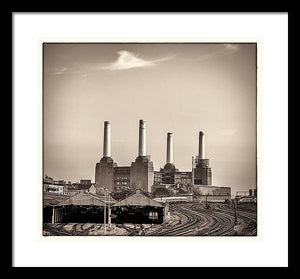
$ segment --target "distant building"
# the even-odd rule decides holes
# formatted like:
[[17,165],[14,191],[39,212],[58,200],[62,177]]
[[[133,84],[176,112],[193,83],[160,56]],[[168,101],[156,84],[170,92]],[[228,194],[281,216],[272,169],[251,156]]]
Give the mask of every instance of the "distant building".
[[59,185],[66,185],[66,181],[64,180],[57,180],[53,182],[56,184]]
[[85,185],[91,186],[91,180],[80,180],[80,184]]
[[153,185],[152,192],[152,196],[153,198],[166,197],[170,196],[170,193],[168,189],[168,185],[164,184],[159,184],[161,185]]
[[53,184],[53,180],[54,181],[52,177],[48,176],[47,177],[47,173],[43,181],[45,184]]
[[166,163],[163,169],[162,167],[159,172],[154,172],[154,185],[165,184],[176,185],[179,187],[186,187],[194,185],[212,185],[212,172],[209,166],[209,159],[205,159],[205,150],[204,133],[200,131],[199,136],[199,151],[196,157],[192,159],[192,171],[179,171],[175,166],[173,162],[173,134],[168,132],[167,137],[167,150]]
[[249,191],[236,191],[236,197],[245,196],[249,196]]
[[154,171],[154,185],[158,185],[162,184],[162,173],[159,171]]
[[193,191],[196,196],[201,200],[204,201],[208,200],[209,201],[216,201],[223,202],[226,200],[231,200],[231,187],[216,186],[204,185],[194,185],[193,187]]
[[65,189],[64,189],[65,187],[63,185],[49,184],[48,183],[46,192],[53,193],[61,195],[64,195]]
[[121,167],[121,166],[119,167],[115,167],[114,170],[114,186],[113,190],[117,192],[120,191],[125,191],[130,189],[130,167],[128,166]]
[[212,172],[210,167],[209,166],[209,161],[210,160],[205,157],[205,140],[204,133],[200,130],[199,137],[199,150],[198,154],[195,158],[193,157],[192,161],[193,183],[195,185],[212,185]]
[[[158,171],[154,171],[153,163],[149,155],[146,155],[146,125],[144,120],[140,120],[139,125],[139,136],[138,155],[134,162],[129,166],[119,166],[113,160],[111,156],[111,145],[110,122],[105,120],[104,125],[103,156],[96,164],[95,171],[95,187],[97,193],[106,189],[110,192],[135,191],[139,189],[145,193],[153,192],[159,189],[158,185],[174,185],[176,188],[171,188],[165,187],[170,194],[178,194],[180,189],[187,193],[192,194],[192,186],[211,186],[213,187],[208,189],[215,189],[214,195],[227,195],[231,196],[231,188],[212,186],[212,175],[212,171],[209,165],[209,160],[205,156],[205,140],[203,131],[199,131],[199,146],[198,155],[192,158],[192,171],[179,171],[175,166],[173,160],[173,133],[167,133],[167,143],[166,164]],[[159,192],[166,194],[166,190],[159,190]]]
[[139,189],[145,192],[150,192],[153,184],[153,163],[150,159],[150,155],[146,155],[146,125],[144,120],[140,120],[139,127],[139,147],[138,156],[135,161],[131,163],[131,166],[118,167],[117,163],[115,163],[111,157],[111,145],[110,122],[105,120],[104,127],[103,158],[96,164],[95,173],[95,185],[97,192],[101,189],[107,189],[111,192],[116,191],[125,191],[129,189],[134,190]]
[[78,192],[83,191],[88,191],[92,184],[91,180],[85,179],[84,180],[80,180],[80,182],[76,182],[71,184],[73,185],[68,185],[68,189],[73,190],[75,190],[73,189],[80,191]]
[[257,194],[257,189],[249,189],[249,196],[255,196],[256,198]]
[[192,172],[179,172],[179,171],[174,173],[174,184],[177,185],[182,185],[180,186],[187,185],[192,185]]

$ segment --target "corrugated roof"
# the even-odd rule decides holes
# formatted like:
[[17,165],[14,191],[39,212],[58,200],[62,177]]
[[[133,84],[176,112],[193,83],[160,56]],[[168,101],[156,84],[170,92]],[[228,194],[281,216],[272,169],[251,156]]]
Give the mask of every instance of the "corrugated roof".
[[[89,192],[90,195],[95,196],[95,197],[100,199],[100,200],[104,202],[105,200],[105,196],[101,194],[102,195],[96,194],[94,194]],[[110,198],[110,204],[116,203],[117,202],[111,195]],[[108,203],[108,195],[106,198],[106,203]]]
[[112,205],[113,207],[118,206],[147,206],[160,207],[164,207],[161,204],[149,198],[143,194],[138,190],[134,194]]
[[69,198],[68,196],[59,195],[54,193],[43,192],[43,201],[44,206],[52,206],[57,204]]
[[77,205],[81,205],[88,206],[92,205],[97,206],[103,206],[105,205],[103,201],[98,197],[97,196],[87,192],[81,192],[73,196],[68,199],[61,202],[56,205],[58,206]]

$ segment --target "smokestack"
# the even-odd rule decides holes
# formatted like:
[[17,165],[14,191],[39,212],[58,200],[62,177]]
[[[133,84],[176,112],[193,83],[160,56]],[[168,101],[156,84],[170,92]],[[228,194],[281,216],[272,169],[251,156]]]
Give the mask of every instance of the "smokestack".
[[167,154],[166,163],[169,164],[173,164],[173,134],[171,133],[167,133]]
[[199,159],[205,159],[205,141],[204,134],[201,130],[199,133]]
[[140,120],[139,125],[139,145],[138,156],[146,156],[146,122],[144,120]]
[[103,151],[103,157],[111,157],[111,134],[110,123],[109,121],[105,121],[104,124],[104,134]]

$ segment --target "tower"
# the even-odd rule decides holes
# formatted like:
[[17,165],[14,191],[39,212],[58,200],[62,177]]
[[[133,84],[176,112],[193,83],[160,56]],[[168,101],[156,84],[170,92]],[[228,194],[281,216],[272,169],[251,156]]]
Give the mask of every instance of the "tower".
[[206,159],[205,150],[205,138],[204,134],[201,130],[199,133],[199,147],[198,154],[193,162],[193,167],[192,165],[194,175],[194,179],[193,183],[197,185],[212,185],[212,172],[210,167],[209,166],[209,159]]
[[162,170],[162,183],[165,184],[174,184],[174,174],[176,170],[174,165],[173,162],[173,134],[171,133],[167,133],[167,148],[166,159],[166,163],[163,169]]
[[153,174],[153,163],[150,159],[150,155],[146,155],[146,121],[140,119],[139,124],[139,139],[138,152],[138,156],[134,162],[132,162],[130,172],[130,185],[132,190],[140,189],[145,192],[151,192],[151,187],[153,184],[154,177]]
[[95,173],[95,184],[96,190],[98,193],[100,189],[106,188],[110,191],[113,191],[114,181],[114,168],[116,165],[111,157],[111,131],[110,122],[105,120],[104,124],[104,128],[103,149],[103,156],[100,161],[96,164]]

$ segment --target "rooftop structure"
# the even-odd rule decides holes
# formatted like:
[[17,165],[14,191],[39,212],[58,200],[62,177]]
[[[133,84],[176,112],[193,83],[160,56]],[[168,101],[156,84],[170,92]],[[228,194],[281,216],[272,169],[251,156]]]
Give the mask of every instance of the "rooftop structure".
[[151,199],[143,194],[142,194],[140,190],[137,190],[135,193],[128,197],[114,204],[113,203],[113,207],[124,206],[137,206],[142,207],[146,206],[159,207],[163,207],[161,204]]

